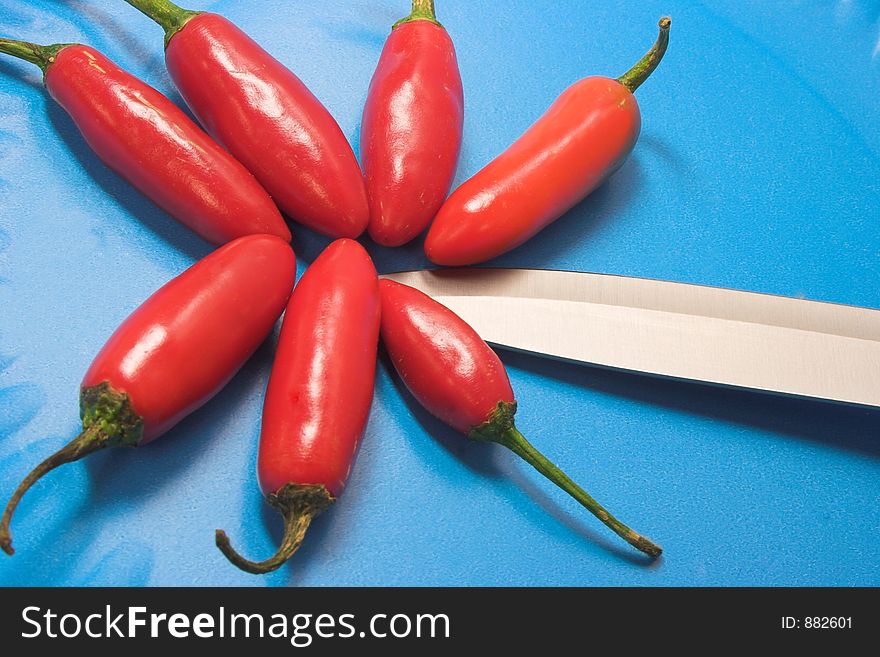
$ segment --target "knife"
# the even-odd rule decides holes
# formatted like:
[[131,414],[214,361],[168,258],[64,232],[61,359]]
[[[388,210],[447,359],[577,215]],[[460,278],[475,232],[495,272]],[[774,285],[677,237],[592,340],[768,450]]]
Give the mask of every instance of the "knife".
[[869,407],[880,407],[880,310],[705,286],[622,276],[578,272],[520,269],[456,268],[395,273],[381,276],[417,288],[457,313],[486,341],[498,347],[592,365],[670,378]]

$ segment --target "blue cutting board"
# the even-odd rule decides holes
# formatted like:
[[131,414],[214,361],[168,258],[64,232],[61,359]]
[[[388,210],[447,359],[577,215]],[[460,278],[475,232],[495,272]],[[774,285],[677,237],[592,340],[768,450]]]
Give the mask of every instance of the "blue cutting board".
[[[1,585],[880,585],[880,413],[655,380],[503,354],[520,401],[520,428],[534,443],[623,519],[665,546],[664,558],[651,566],[532,470],[499,447],[467,443],[419,410],[383,361],[378,370],[372,415],[347,491],[334,508],[316,521],[301,551],[287,567],[262,579],[238,572],[213,547],[214,528],[223,527],[247,556],[269,556],[279,539],[280,522],[262,500],[254,476],[261,402],[273,356],[268,343],[217,398],[159,441],[141,450],[110,450],[51,474],[23,501],[13,526],[17,556],[0,559]],[[459,183],[504,149],[574,80],[591,74],[619,76],[652,44],[661,14],[673,16],[670,51],[658,72],[638,92],[644,131],[633,156],[608,184],[528,245],[491,263],[498,266],[585,270],[723,286],[873,307],[880,307],[880,2],[870,0],[801,2],[652,0],[637,3],[513,0],[502,3],[438,0],[438,14],[457,44],[466,92],[466,128]],[[78,432],[78,384],[91,359],[121,320],[157,288],[210,250],[96,160],[64,112],[43,93],[37,68],[2,57],[0,66],[0,494],[4,501],[29,468]],[[368,82],[391,24],[408,11],[408,0],[193,1],[192,6],[224,13],[299,74],[336,117],[355,146]],[[0,33],[41,42],[86,42],[179,101],[163,66],[161,29],[122,2],[0,0]],[[419,243],[395,251],[367,243],[380,272],[426,267]],[[297,227],[294,240],[302,271],[327,241]]]

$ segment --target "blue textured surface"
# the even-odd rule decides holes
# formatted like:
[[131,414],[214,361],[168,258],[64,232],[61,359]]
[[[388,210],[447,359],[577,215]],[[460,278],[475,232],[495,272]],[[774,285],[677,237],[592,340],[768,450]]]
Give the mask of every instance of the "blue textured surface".
[[[52,473],[24,499],[14,524],[17,556],[0,560],[0,585],[360,585],[744,585],[880,585],[880,414],[659,381],[504,355],[521,404],[520,429],[621,517],[665,546],[665,558],[649,567],[582,510],[502,449],[466,443],[418,410],[382,362],[368,430],[346,494],[313,527],[302,550],[287,568],[261,579],[238,572],[214,549],[213,529],[223,526],[247,556],[269,555],[279,538],[279,522],[260,498],[254,475],[261,402],[273,352],[267,344],[219,397],[159,441],[141,450],[112,450]],[[492,11],[493,3],[439,0],[439,14],[457,44],[466,92],[466,136],[459,181],[472,174],[525,129],[570,82],[589,74],[619,75],[651,44],[660,14],[673,16],[671,48],[660,70],[638,93],[645,126],[634,156],[606,186],[528,245],[493,265],[591,270],[723,286],[880,307],[880,3],[875,0],[743,1],[646,0],[640,3],[507,0],[507,9]],[[0,495],[4,500],[30,467],[77,432],[77,388],[90,360],[120,321],[151,292],[209,250],[97,162],[63,112],[44,94],[36,68],[2,57],[0,73]],[[191,5],[224,13],[295,70],[332,111],[355,145],[368,82],[390,24],[407,11],[407,0],[193,1]],[[180,101],[163,67],[160,30],[121,1],[0,0],[0,33],[41,42],[86,42]],[[368,245],[381,272],[426,266],[419,245],[389,251]],[[294,243],[304,267],[326,241],[299,228]]]

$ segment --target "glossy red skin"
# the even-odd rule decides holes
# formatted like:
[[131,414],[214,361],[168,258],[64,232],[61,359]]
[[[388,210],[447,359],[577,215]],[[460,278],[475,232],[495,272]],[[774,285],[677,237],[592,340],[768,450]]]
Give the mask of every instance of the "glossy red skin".
[[640,112],[635,98],[627,88],[615,80],[602,77],[592,77],[577,82],[565,91],[539,120],[508,149],[456,190],[441,208],[426,237],[425,252],[432,262],[443,265],[457,266],[481,263],[516,248],[565,213],[600,185],[621,166],[635,146],[641,127]]
[[288,304],[265,400],[258,460],[258,473],[261,489],[267,496],[290,484],[323,484],[335,498],[342,492],[367,421],[373,393],[380,309],[376,271],[366,251],[356,241],[344,239],[333,243],[317,258],[298,283]]
[[387,246],[398,246],[410,241],[425,229],[442,205],[453,181],[461,148],[464,112],[462,84],[454,44],[445,29],[428,20],[416,20],[394,27],[386,43],[371,82],[363,117],[361,135],[361,156],[370,204],[369,234],[377,243]]
[[496,354],[467,323],[446,307],[414,288],[388,280],[381,280],[380,287],[382,309],[381,322],[381,338],[394,365],[407,387],[425,409],[465,435],[487,421],[499,402],[513,403],[514,395],[505,368]]
[[237,239],[212,253],[158,290],[128,317],[110,338],[91,365],[81,384],[83,389],[107,382],[115,391],[127,393],[134,410],[144,421],[143,444],[152,441],[201,406],[222,389],[269,334],[289,298],[296,274],[296,260],[288,243],[273,235],[254,235]]
[[171,39],[166,50],[166,63],[171,76],[186,102],[205,128],[251,171],[269,192],[282,210],[298,222],[331,237],[357,237],[367,228],[369,212],[363,179],[355,155],[339,126],[326,109],[297,77],[228,20],[216,14],[204,13],[191,18]]
[[291,235],[279,211],[267,193],[247,169],[216,143],[164,95],[120,68],[99,52],[87,46],[73,45],[62,49],[46,71],[45,82],[50,95],[67,111],[89,145],[106,164],[170,214],[208,241],[218,245],[248,234],[274,234],[289,242]]

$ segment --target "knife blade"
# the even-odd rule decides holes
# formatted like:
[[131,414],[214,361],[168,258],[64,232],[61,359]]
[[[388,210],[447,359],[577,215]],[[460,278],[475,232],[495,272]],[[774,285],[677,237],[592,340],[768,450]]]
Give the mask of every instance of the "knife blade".
[[880,407],[880,310],[698,285],[596,273],[519,269],[460,268],[393,273],[381,276],[419,289],[460,315],[488,342],[494,346],[592,365],[671,378],[870,407]]

